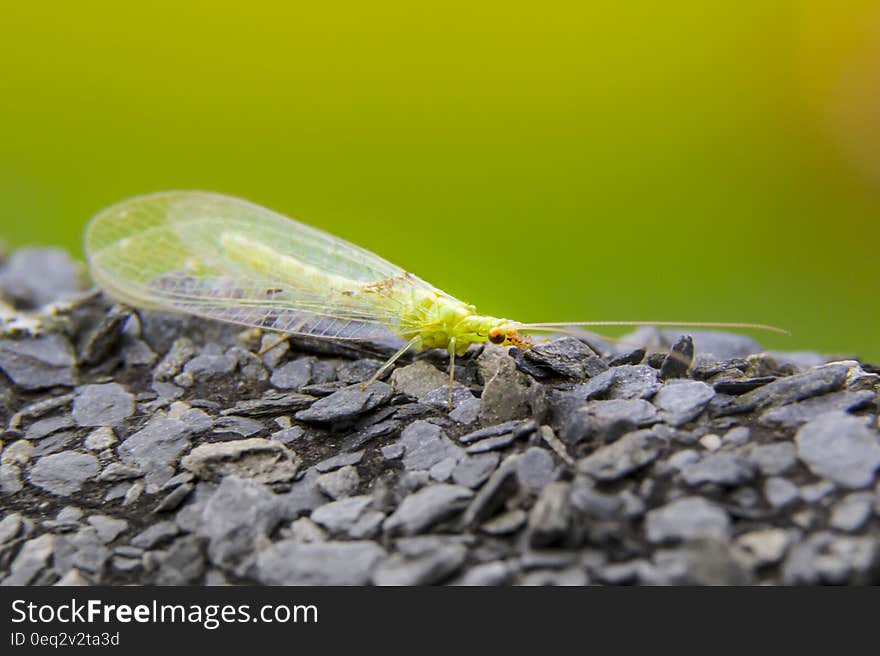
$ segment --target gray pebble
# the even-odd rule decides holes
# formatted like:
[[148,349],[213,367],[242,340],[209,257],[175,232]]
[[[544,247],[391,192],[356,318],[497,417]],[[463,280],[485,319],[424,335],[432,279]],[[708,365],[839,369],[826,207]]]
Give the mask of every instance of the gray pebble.
[[229,433],[233,433],[242,437],[249,437],[265,430],[265,426],[259,421],[245,417],[229,415],[220,417],[213,421],[213,432],[216,434]]
[[381,382],[375,382],[361,392],[359,385],[345,387],[324,398],[318,400],[308,408],[295,414],[296,419],[309,423],[327,423],[344,421],[365,413],[386,403],[393,394],[393,387]]
[[561,435],[563,441],[571,445],[594,439],[609,442],[634,429],[655,423],[659,419],[657,410],[651,403],[640,399],[632,400],[606,400],[592,401],[573,411],[567,420]]
[[797,462],[797,451],[794,445],[788,442],[783,442],[756,446],[748,452],[748,457],[760,470],[765,476],[776,476],[784,473],[791,469]]
[[106,515],[93,515],[88,518],[88,523],[96,529],[99,539],[105,544],[113,541],[128,528],[128,523],[126,520],[113,518]]
[[782,584],[787,585],[844,584],[862,585],[871,583],[878,564],[878,548],[877,541],[870,537],[840,537],[828,532],[819,532],[792,547],[782,567]]
[[6,297],[14,300],[17,304],[34,309],[72,295],[80,289],[80,268],[65,251],[59,248],[43,247],[38,248],[32,247],[20,249],[11,254],[0,271],[0,289]]
[[161,485],[174,474],[173,467],[177,462],[180,455],[190,447],[189,437],[191,430],[187,424],[179,420],[156,416],[150,420],[144,428],[125,439],[117,450],[123,463],[137,468],[145,474],[147,482]]
[[30,425],[25,432],[25,438],[32,441],[40,439],[58,431],[70,428],[75,426],[75,422],[68,416],[56,416],[39,420]]
[[465,456],[464,451],[449,440],[444,431],[436,425],[424,420],[418,420],[404,429],[398,442],[404,447],[403,465],[407,470],[428,469],[449,456],[459,461]]
[[435,484],[422,489],[406,497],[397,509],[385,522],[383,526],[385,532],[394,535],[411,535],[423,532],[432,526],[461,512],[475,495],[468,487],[448,484]]
[[732,453],[721,452],[708,454],[698,462],[687,466],[681,470],[682,481],[691,486],[696,486],[706,483],[713,483],[730,486],[740,485],[753,479],[756,473],[757,468],[753,462],[742,456]]
[[528,525],[528,536],[529,544],[535,548],[550,546],[565,540],[571,519],[569,496],[572,484],[562,481],[556,481],[544,487],[529,514]]
[[56,539],[52,533],[45,533],[37,537],[25,541],[9,568],[9,574],[3,579],[1,584],[5,586],[21,586],[30,584],[40,573],[45,571],[48,566],[54,550]]
[[666,505],[648,512],[646,516],[645,527],[647,539],[654,544],[674,540],[690,540],[700,538],[706,538],[725,541],[729,538],[731,528],[729,516],[723,508],[700,497],[685,497],[671,502]]
[[123,386],[117,383],[108,383],[96,385],[86,385],[77,389],[77,395],[73,404],[72,416],[78,425],[84,427],[115,426],[120,424],[135,412],[134,396],[125,390]]
[[431,538],[435,542],[420,544],[420,553],[394,553],[377,567],[372,577],[372,583],[381,586],[401,586],[432,585],[443,581],[460,569],[467,556],[467,550],[464,545],[446,542],[438,538]]
[[360,479],[357,469],[350,465],[346,465],[335,471],[322,474],[317,478],[317,485],[320,490],[331,498],[337,500],[349,496],[355,492],[360,483]]
[[315,465],[315,469],[319,472],[329,472],[344,467],[359,464],[363,458],[364,450],[348,453],[342,453],[324,460]]
[[208,500],[203,509],[197,529],[199,535],[208,539],[208,554],[211,562],[221,567],[232,569],[244,567],[253,556],[258,538],[267,536],[284,516],[282,500],[262,484],[232,476],[227,476]]
[[843,498],[833,509],[830,519],[830,526],[835,529],[846,532],[855,532],[861,530],[869,520],[873,511],[875,500],[874,494],[870,492],[862,492],[860,493],[852,493]]
[[287,362],[273,370],[269,380],[274,387],[281,389],[290,389],[299,391],[311,382],[313,358],[298,358],[298,359]]
[[424,360],[420,360],[412,364],[395,369],[392,373],[390,380],[395,389],[402,393],[415,398],[419,398],[434,390],[448,385],[448,375]]
[[100,465],[94,456],[71,451],[65,451],[60,453],[43,457],[30,469],[29,478],[31,483],[53,494],[60,496],[67,496],[79,490],[87,480],[96,476],[100,470]]
[[764,484],[764,495],[770,505],[774,508],[779,509],[787,507],[791,505],[800,499],[800,489],[793,483],[785,478],[777,477],[769,477]]
[[658,391],[653,400],[655,405],[660,411],[661,418],[668,424],[678,427],[697,418],[715,396],[715,391],[708,385],[699,381],[671,381],[665,385]]
[[758,421],[762,425],[774,428],[796,428],[816,418],[823,413],[835,410],[844,411],[852,411],[865,407],[875,400],[877,396],[873,391],[866,390],[858,391],[841,391],[811,398],[798,402],[768,409],[760,416]]
[[375,568],[386,556],[385,550],[376,543],[369,541],[338,542],[334,541],[305,544],[291,539],[278,542],[258,554],[256,564],[256,576],[263,583],[269,585],[321,585],[354,586],[367,584]]
[[233,355],[221,353],[206,353],[204,349],[201,354],[189,360],[183,367],[183,373],[191,376],[193,381],[200,382],[218,379],[229,375],[235,370],[238,364],[237,358]]
[[514,440],[514,436],[511,432],[510,434],[489,438],[470,444],[465,450],[467,454],[478,454],[501,449],[511,444]]
[[11,495],[23,490],[23,485],[21,481],[21,471],[18,465],[9,463],[4,463],[0,465],[0,492],[6,495]]
[[516,460],[516,471],[519,482],[523,489],[537,492],[554,480],[556,476],[554,459],[550,452],[540,447],[530,447]]
[[75,361],[73,348],[64,336],[56,333],[45,333],[33,337],[18,339],[0,339],[0,369],[18,386],[27,390],[36,390],[57,386],[73,386],[75,382],[74,373]]
[[657,438],[651,430],[641,430],[628,433],[616,441],[600,448],[592,454],[578,461],[578,470],[602,481],[610,481],[618,479],[640,469],[654,461],[660,453],[664,445],[663,441]]
[[385,518],[385,514],[381,512],[370,508],[373,499],[371,495],[363,495],[346,498],[325,504],[315,509],[311,514],[311,519],[328,530],[331,534],[342,535],[351,539],[361,539],[373,537],[377,534]]
[[451,475],[454,482],[473,489],[478,487],[485,482],[496,468],[500,459],[499,453],[487,453],[474,456],[469,456],[461,459],[452,471]]
[[795,439],[800,459],[817,475],[825,477],[838,484],[850,488],[860,488],[872,484],[876,470],[880,465],[880,446],[876,433],[867,427],[865,420],[839,411],[834,411],[822,415],[804,425],[798,431]]
[[231,475],[264,483],[275,483],[293,480],[301,463],[299,456],[277,441],[261,438],[249,438],[249,439],[203,444],[195,448],[186,456],[181,459],[181,465],[188,470],[205,479],[219,479]]
[[131,540],[131,545],[143,549],[150,549],[177,536],[180,532],[180,528],[173,521],[162,521],[153,524],[140,533],[134,536]]

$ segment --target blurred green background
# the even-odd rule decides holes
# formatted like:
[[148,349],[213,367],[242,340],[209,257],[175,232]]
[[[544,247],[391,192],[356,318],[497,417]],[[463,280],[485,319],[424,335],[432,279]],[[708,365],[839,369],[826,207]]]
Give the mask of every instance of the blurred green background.
[[880,200],[880,6],[875,0],[727,2],[386,2],[178,2],[5,2],[0,19],[0,236],[10,245],[55,242],[79,255],[83,224],[100,208],[131,195],[171,188],[201,188],[239,195],[338,234],[379,253],[484,311],[525,321],[625,319],[755,321],[784,325],[793,337],[755,334],[767,347],[820,350],[880,359],[876,298]]

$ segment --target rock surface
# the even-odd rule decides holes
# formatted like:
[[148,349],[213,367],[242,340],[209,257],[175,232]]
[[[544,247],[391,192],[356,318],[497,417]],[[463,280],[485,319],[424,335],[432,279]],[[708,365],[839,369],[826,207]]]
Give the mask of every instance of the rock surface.
[[[545,342],[531,351],[484,346],[457,360],[452,409],[447,407],[448,358],[438,351],[403,359],[382,379],[361,390],[397,344],[345,344],[292,338],[260,356],[256,341],[234,326],[157,312],[130,312],[76,286],[76,265],[57,251],[27,250],[0,264],[0,295],[19,315],[0,320],[0,585],[105,584],[433,585],[736,584],[880,584],[880,441],[877,366],[811,354],[763,353],[752,339],[736,335],[639,329],[619,349],[570,336]],[[675,357],[651,352],[658,345],[677,350]],[[44,276],[21,275],[25,269],[43,270]]]

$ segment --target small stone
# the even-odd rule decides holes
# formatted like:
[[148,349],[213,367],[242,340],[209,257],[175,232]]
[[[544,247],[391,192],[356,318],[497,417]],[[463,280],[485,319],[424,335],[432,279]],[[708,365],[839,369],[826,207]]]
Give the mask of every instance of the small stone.
[[154,379],[161,381],[170,380],[180,373],[185,363],[192,358],[195,353],[195,349],[192,341],[185,337],[180,337],[175,340],[165,356],[154,369],[153,374]]
[[296,391],[300,391],[311,382],[313,358],[299,358],[294,360],[287,362],[273,370],[269,380],[271,385],[280,389],[291,389]]
[[785,530],[777,527],[749,532],[739,536],[736,541],[746,554],[748,559],[753,566],[760,567],[776,563],[782,559],[791,542],[791,535]]
[[833,411],[821,415],[800,428],[795,438],[800,459],[817,475],[825,477],[838,484],[850,488],[861,488],[872,484],[876,470],[880,465],[880,444],[875,433],[868,428],[865,420],[839,411]]
[[270,434],[270,438],[278,441],[285,445],[289,445],[301,439],[305,435],[305,431],[300,426],[292,426]]
[[295,414],[296,419],[309,423],[330,423],[348,420],[374,409],[386,403],[393,394],[393,387],[381,382],[374,382],[361,392],[360,385],[345,387],[317,401],[308,408]]
[[30,469],[29,478],[31,483],[53,494],[60,496],[67,496],[79,490],[87,480],[96,476],[101,469],[97,459],[93,456],[72,451],[65,451],[60,453],[43,457]]
[[831,481],[823,480],[811,485],[805,485],[800,488],[800,497],[806,502],[811,504],[816,502],[830,494],[836,489],[834,485]]
[[114,482],[124,480],[128,480],[142,476],[143,474],[140,469],[114,462],[107,465],[98,477],[98,480],[104,482]]
[[847,365],[837,363],[814,368],[807,371],[778,379],[733,399],[730,403],[716,412],[723,415],[745,412],[775,405],[785,405],[838,390],[845,384],[848,371]]
[[521,529],[526,523],[528,519],[528,515],[524,510],[517,508],[498,515],[487,521],[480,526],[481,531],[490,535],[498,536],[511,534]]
[[[264,430],[264,425],[259,421],[245,417],[229,415],[217,418],[213,423],[213,434],[233,433],[242,437],[250,437]],[[211,427],[210,421],[208,427]]]
[[508,583],[512,577],[514,572],[512,567],[507,563],[503,561],[495,561],[474,566],[468,570],[458,579],[453,584],[463,586],[499,586]]
[[752,583],[751,573],[739,559],[735,557],[728,545],[713,539],[701,539],[674,549],[661,549],[656,552],[653,559],[653,577],[646,582],[656,585],[706,585],[744,586]]
[[264,483],[284,482],[293,479],[301,463],[299,456],[276,441],[263,438],[249,438],[249,439],[199,445],[180,461],[184,468],[205,479],[216,480],[231,475]]
[[525,418],[530,414],[529,399],[529,379],[517,369],[517,365],[503,350],[486,347],[478,359],[478,365],[484,381],[484,387],[480,399],[479,422],[485,426],[491,426],[512,420]]
[[523,489],[538,492],[555,479],[555,465],[553,457],[546,449],[539,447],[530,447],[516,460],[516,469],[518,480]]
[[384,460],[393,460],[401,458],[404,454],[405,448],[403,444],[397,442],[381,448],[381,453]]
[[291,523],[289,531],[290,538],[303,543],[309,543],[324,542],[328,540],[328,533],[309,518],[305,517],[301,517]]
[[168,470],[171,465],[176,463],[179,457],[189,446],[190,427],[182,421],[155,415],[144,428],[125,439],[117,450],[124,463],[138,468],[146,474],[148,482],[162,483],[173,475],[173,470],[169,475]]
[[52,533],[45,533],[37,537],[25,541],[9,568],[9,573],[1,584],[5,586],[22,586],[30,584],[35,578],[49,566],[49,561],[54,551],[56,539]]
[[511,444],[514,440],[514,436],[511,432],[510,434],[484,439],[470,445],[465,449],[466,453],[472,455],[501,449]]
[[9,463],[0,464],[0,492],[6,495],[11,495],[23,490],[23,485],[21,481],[21,470],[17,465]]
[[765,481],[764,488],[764,496],[773,508],[780,509],[787,507],[791,505],[800,499],[800,489],[793,483],[785,478],[777,477],[770,477]]
[[833,509],[830,519],[830,526],[835,529],[846,532],[855,532],[861,530],[871,517],[875,500],[874,494],[870,492],[852,493],[843,498]]
[[432,480],[439,482],[444,482],[448,480],[456,466],[458,461],[455,457],[450,456],[432,466],[429,471],[429,474]]
[[787,585],[843,584],[854,585],[863,585],[872,583],[880,555],[876,540],[871,537],[841,537],[828,532],[819,532],[792,547],[782,567],[782,584]]
[[60,587],[85,586],[91,585],[90,581],[84,577],[78,569],[72,568],[53,585]]
[[682,470],[688,466],[699,461],[700,459],[700,454],[691,449],[684,449],[673,454],[666,462],[667,466],[675,470]]
[[768,409],[759,418],[758,422],[762,425],[774,428],[796,428],[816,418],[823,413],[835,410],[849,412],[863,408],[873,402],[877,396],[875,392],[868,390],[842,391],[806,399],[802,401]]
[[404,446],[403,464],[406,470],[428,469],[449,456],[458,461],[464,457],[464,451],[449,440],[445,433],[440,427],[425,420],[418,420],[405,428],[402,432],[398,443]]
[[628,433],[616,441],[599,449],[592,454],[578,461],[578,470],[602,481],[611,481],[616,480],[646,466],[656,459],[664,446],[663,441],[654,436],[651,430],[641,430]]
[[519,484],[516,472],[518,456],[509,456],[490,477],[473,499],[464,514],[462,522],[465,526],[473,526],[488,519],[511,497],[519,490]]
[[101,426],[93,431],[85,438],[84,445],[86,449],[93,451],[102,451],[110,447],[117,442],[113,429],[108,426]]
[[707,483],[712,483],[730,486],[740,485],[753,479],[757,468],[750,460],[733,453],[720,452],[708,454],[698,462],[687,466],[680,473],[685,483],[691,486],[695,486]]
[[749,442],[751,436],[751,432],[749,428],[745,426],[736,426],[727,431],[722,440],[724,444],[740,446]]
[[6,515],[0,522],[0,546],[14,540],[25,527],[25,523],[21,514],[16,512],[13,512]]
[[474,456],[469,456],[460,460],[451,473],[452,478],[455,483],[461,485],[474,489],[482,485],[490,476],[497,466],[501,457],[496,453],[487,453]]
[[760,470],[765,476],[776,476],[784,473],[791,469],[797,462],[797,452],[795,446],[788,442],[755,446],[748,452],[748,457]]
[[385,550],[374,542],[368,541],[337,542],[333,541],[306,544],[290,539],[278,542],[258,554],[256,564],[256,577],[263,583],[269,585],[320,585],[353,586],[367,584],[375,568],[386,556]]
[[590,347],[580,340],[573,337],[564,337],[549,342],[535,345],[532,349],[520,350],[513,355],[520,369],[535,378],[542,379],[558,376],[573,379],[580,379],[597,375],[606,370],[608,366]]
[[528,525],[528,536],[529,544],[534,548],[550,546],[563,541],[567,536],[571,514],[569,498],[572,483],[560,481],[556,481],[544,487],[529,514]]
[[322,505],[314,510],[311,514],[311,519],[316,523],[324,527],[333,534],[340,535],[353,539],[362,539],[376,536],[385,518],[384,512],[369,509],[373,499],[371,495],[361,495],[343,499]]
[[678,341],[673,345],[669,353],[665,358],[662,363],[659,374],[661,379],[666,380],[680,378],[684,378],[693,361],[694,351],[694,347],[693,338],[689,335],[682,335]]
[[246,567],[254,555],[257,540],[268,535],[284,516],[282,499],[273,494],[267,487],[253,480],[246,480],[233,476],[226,476],[203,508],[196,533],[208,539],[208,555],[211,562],[219,566],[236,570]]
[[156,577],[156,584],[165,586],[193,584],[201,578],[205,570],[205,562],[202,541],[195,536],[188,535],[175,540],[168,549],[159,556],[158,563],[159,571]]
[[562,431],[561,438],[565,443],[572,445],[595,439],[604,442],[610,442],[637,428],[648,426],[659,420],[656,408],[649,402],[639,399],[632,400],[606,400],[592,401],[581,407],[574,410],[569,417]]
[[173,521],[161,521],[150,526],[140,533],[132,538],[131,545],[143,549],[150,549],[176,536],[180,533],[180,528]]
[[715,391],[708,385],[699,381],[673,381],[663,386],[653,398],[654,405],[660,410],[660,417],[668,424],[678,427],[698,417],[715,395]]
[[459,513],[465,508],[474,495],[470,489],[460,485],[436,484],[422,489],[406,497],[397,509],[385,522],[383,526],[386,533],[393,535],[411,535],[423,532],[431,526]]
[[77,389],[77,395],[73,404],[72,416],[78,425],[83,427],[114,426],[120,424],[134,413],[135,407],[133,395],[126,391],[124,387],[116,382],[107,384],[87,385]]
[[7,446],[4,450],[0,459],[3,464],[9,464],[26,465],[29,461],[34,450],[34,446],[29,440],[19,439]]
[[189,483],[184,483],[176,487],[170,492],[157,504],[153,510],[154,513],[170,512],[177,509],[186,498],[192,493],[194,486]]
[[13,252],[0,271],[0,290],[4,296],[13,300],[16,304],[35,309],[70,296],[80,289],[81,281],[81,268],[63,249],[48,247],[18,249]]
[[126,520],[113,518],[106,515],[92,515],[86,521],[96,529],[98,537],[102,543],[106,544],[112,542],[128,528],[128,523]]
[[320,475],[317,479],[317,486],[322,492],[331,498],[336,500],[344,498],[349,496],[355,492],[360,483],[360,479],[357,469],[350,465],[346,465],[337,470]]
[[721,438],[717,435],[713,433],[705,435],[698,440],[703,447],[709,451],[717,451],[722,447],[723,443]]
[[417,548],[409,548],[404,551],[392,555],[378,566],[372,577],[373,584],[381,586],[411,586],[436,584],[446,579],[457,571],[463,564],[467,556],[466,546],[432,537],[427,541],[418,544]]
[[208,353],[206,348],[201,354],[189,360],[183,367],[183,373],[191,376],[193,381],[200,382],[219,379],[229,375],[236,369],[238,362],[237,358],[233,355],[220,353]]
[[75,422],[68,416],[57,416],[55,417],[50,417],[36,421],[28,427],[25,433],[26,440],[37,440],[61,430],[67,429],[75,426]]
[[342,453],[323,460],[315,465],[315,469],[319,472],[329,472],[344,467],[359,464],[363,458],[364,450],[348,453]]
[[57,386],[71,386],[75,384],[74,375],[75,359],[73,349],[67,339],[62,335],[55,333],[44,333],[32,337],[20,339],[0,339],[0,368],[12,381],[16,385],[27,390],[37,390]]
[[684,497],[671,502],[666,505],[648,512],[645,521],[645,529],[648,540],[653,543],[660,543],[672,540],[689,540],[704,538],[725,541],[730,537],[730,518],[723,508],[700,497]]
[[396,390],[411,397],[419,398],[434,390],[448,385],[448,375],[424,360],[419,360],[412,364],[395,369],[392,373],[390,380]]

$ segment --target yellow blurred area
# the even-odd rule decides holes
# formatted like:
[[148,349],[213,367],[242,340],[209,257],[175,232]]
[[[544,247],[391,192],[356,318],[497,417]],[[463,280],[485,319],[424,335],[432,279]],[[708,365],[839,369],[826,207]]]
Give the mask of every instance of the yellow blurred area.
[[729,2],[409,2],[33,2],[4,4],[0,27],[0,234],[9,244],[59,243],[79,256],[82,228],[92,213],[126,196],[164,189],[199,188],[239,195],[337,234],[379,253],[488,313],[529,321],[628,319],[654,320],[756,321],[786,326],[794,336],[754,335],[768,347],[817,350],[880,359],[876,272],[880,175],[880,17],[876,0]]

